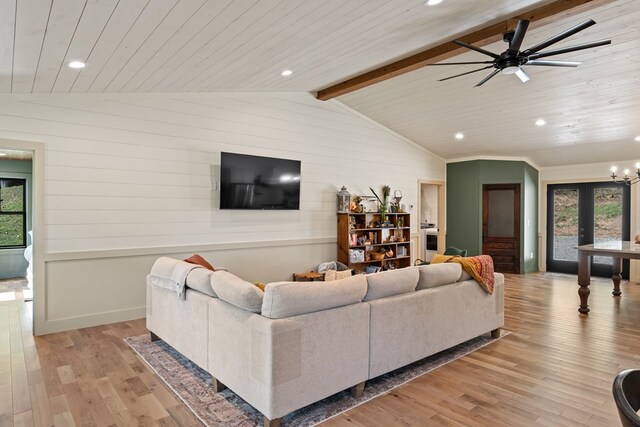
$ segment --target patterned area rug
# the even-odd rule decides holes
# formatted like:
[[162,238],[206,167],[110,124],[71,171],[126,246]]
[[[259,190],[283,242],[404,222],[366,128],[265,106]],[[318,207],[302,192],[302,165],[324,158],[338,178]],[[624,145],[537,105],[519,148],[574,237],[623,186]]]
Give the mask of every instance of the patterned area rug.
[[[210,386],[211,376],[163,341],[150,342],[149,335],[144,335],[125,338],[125,342],[133,349],[185,403],[206,426],[253,427],[262,425],[262,415],[256,410],[228,389],[216,394]],[[363,397],[356,399],[352,399],[350,392],[346,390],[296,411],[282,418],[282,426],[313,426],[388,392],[415,378],[425,374],[441,366],[487,345],[501,338],[493,339],[487,333],[464,343],[374,379],[367,381]],[[501,337],[507,336],[508,332],[503,331]]]

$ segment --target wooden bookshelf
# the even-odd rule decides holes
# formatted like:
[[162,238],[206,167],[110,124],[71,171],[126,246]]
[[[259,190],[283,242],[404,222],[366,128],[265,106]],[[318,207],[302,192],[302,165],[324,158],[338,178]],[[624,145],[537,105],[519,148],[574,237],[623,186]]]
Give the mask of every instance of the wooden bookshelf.
[[[347,265],[356,272],[364,272],[367,266],[376,266],[383,270],[393,268],[403,268],[411,265],[410,223],[410,213],[386,213],[386,222],[381,219],[381,213],[373,212],[365,213],[338,213],[338,260]],[[375,253],[388,252],[383,259],[375,259]]]

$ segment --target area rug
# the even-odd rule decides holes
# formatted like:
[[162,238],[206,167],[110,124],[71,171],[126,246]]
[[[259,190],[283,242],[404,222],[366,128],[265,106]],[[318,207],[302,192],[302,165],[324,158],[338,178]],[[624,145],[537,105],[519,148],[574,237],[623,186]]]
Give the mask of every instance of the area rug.
[[[216,394],[211,387],[211,376],[163,341],[151,342],[148,334],[125,338],[125,342],[139,355],[180,398],[207,427],[247,427],[261,426],[263,419],[260,413],[227,388]],[[364,394],[360,399],[353,399],[348,389],[282,417],[282,426],[308,427],[313,426],[353,408],[404,384],[439,367],[500,339],[492,339],[488,333],[454,347],[374,379],[366,382]],[[503,331],[501,337],[506,336],[509,332]]]

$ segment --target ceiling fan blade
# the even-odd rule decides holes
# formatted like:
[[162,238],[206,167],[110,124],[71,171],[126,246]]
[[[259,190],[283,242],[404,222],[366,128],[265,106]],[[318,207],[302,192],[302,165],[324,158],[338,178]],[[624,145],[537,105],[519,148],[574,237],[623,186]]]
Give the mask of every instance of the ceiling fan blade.
[[455,43],[459,45],[478,52],[492,57],[499,60],[500,56],[492,52],[486,50],[466,43],[458,40],[454,40],[453,43]]
[[500,71],[501,70],[497,69],[492,72],[492,73],[477,84],[476,84],[475,88],[476,87],[482,86],[485,83],[490,79],[500,72]]
[[523,56],[528,56],[577,33],[597,23],[591,19],[584,22],[566,30],[552,37],[547,40],[536,45],[522,52]]
[[469,74],[477,72],[491,68],[493,68],[493,64],[489,66],[485,67],[467,72],[452,76],[438,80],[439,81],[443,81],[466,75]]
[[509,47],[508,52],[511,54],[517,54],[519,51],[523,41],[530,22],[529,20],[519,20],[517,25],[512,39],[510,43],[509,42]]
[[535,60],[531,60],[533,61],[528,61],[525,65],[545,66],[566,67],[578,67],[581,63],[582,62],[560,61],[549,61]]
[[530,78],[528,74],[520,67],[514,74],[524,83],[530,80]]
[[477,61],[475,62],[455,62],[439,63],[427,64],[427,66],[432,66],[451,65],[461,65],[482,64],[493,64],[493,61]]
[[610,39],[601,41],[576,45],[560,49],[533,54],[528,57],[531,59],[536,59],[556,55],[571,52],[587,49],[600,46],[612,44]]

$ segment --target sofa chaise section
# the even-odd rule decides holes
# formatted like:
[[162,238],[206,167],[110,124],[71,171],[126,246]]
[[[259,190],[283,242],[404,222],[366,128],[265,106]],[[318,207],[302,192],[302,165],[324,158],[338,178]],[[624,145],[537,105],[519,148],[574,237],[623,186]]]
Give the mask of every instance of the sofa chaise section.
[[421,272],[416,291],[367,301],[371,308],[370,319],[370,366],[369,377],[373,378],[419,360],[488,332],[497,331],[504,323],[503,303],[504,275],[495,273],[495,289],[492,295],[487,294],[475,280],[457,281],[461,276],[461,267],[457,264],[441,264],[419,267],[411,267]]

